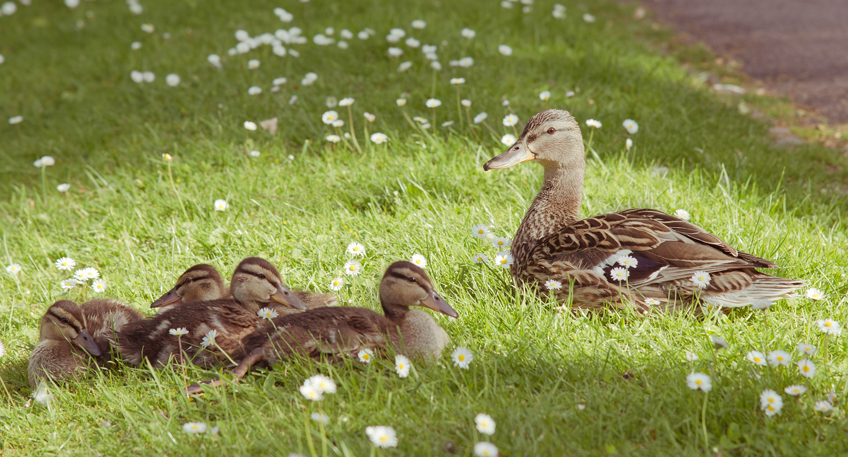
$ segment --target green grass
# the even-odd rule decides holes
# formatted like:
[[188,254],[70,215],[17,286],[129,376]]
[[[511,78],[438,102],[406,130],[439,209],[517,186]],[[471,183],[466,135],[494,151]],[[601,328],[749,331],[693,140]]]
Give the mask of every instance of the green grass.
[[[271,13],[278,3],[145,1],[142,16],[133,16],[117,1],[84,3],[73,11],[54,1],[21,8],[14,16],[1,17],[0,118],[24,115],[21,125],[0,124],[2,265],[20,263],[24,270],[16,277],[0,271],[0,325],[7,355],[0,359],[0,375],[11,392],[12,406],[0,391],[0,448],[4,454],[310,454],[310,438],[321,456],[323,435],[330,455],[366,455],[372,451],[363,429],[369,425],[390,424],[398,431],[400,446],[385,455],[470,455],[477,440],[492,440],[505,455],[713,455],[715,447],[726,455],[831,455],[846,451],[844,400],[848,395],[845,339],[819,333],[814,321],[829,316],[846,324],[846,235],[839,191],[846,176],[845,159],[819,146],[771,148],[766,123],[744,116],[696,83],[676,62],[643,43],[653,34],[618,5],[569,3],[566,21],[550,18],[551,3],[538,1],[529,15],[488,2],[313,2],[283,4],[297,19],[286,26]],[[100,270],[109,287],[106,294],[143,310],[191,264],[207,261],[228,274],[241,258],[260,254],[277,265],[290,286],[324,291],[347,259],[344,248],[353,240],[366,244],[365,270],[339,292],[342,302],[377,308],[376,284],[388,263],[422,252],[439,291],[461,314],[459,321],[437,316],[455,343],[473,349],[476,357],[467,371],[453,367],[447,354],[437,363],[417,362],[410,378],[398,379],[388,361],[337,366],[298,360],[189,401],[180,395],[182,372],[124,368],[52,389],[57,399],[50,409],[27,402],[26,360],[38,336],[38,320],[51,302],[64,297],[81,302],[96,296],[88,287],[62,292],[53,260],[66,255]],[[500,151],[501,116],[514,111],[523,121],[546,107],[566,107],[581,121],[598,118],[605,126],[595,133],[587,173],[583,215],[639,207],[691,211],[692,220],[740,249],[781,263],[780,276],[804,279],[827,293],[827,300],[783,302],[764,312],[748,310],[706,317],[562,314],[555,305],[513,288],[506,272],[471,263],[473,254],[496,252],[469,235],[472,224],[487,223],[499,235],[511,237],[541,182],[541,170],[531,164],[500,172],[482,172],[482,163]],[[350,40],[350,50],[297,44],[301,58],[277,58],[265,47],[240,56],[226,56],[240,27],[254,34],[297,25],[310,37],[327,27],[377,30],[369,41]],[[363,152],[322,141],[332,130],[319,122],[326,96],[354,97],[354,124]],[[749,350],[793,350],[801,340],[818,346],[816,377],[802,380],[795,367],[755,368],[743,358]],[[407,48],[401,59],[386,58],[385,34],[399,26],[423,42],[437,44],[443,72],[430,71],[420,51]],[[783,414],[769,420],[758,408],[759,392],[795,383],[809,385],[799,402],[785,394]],[[296,390],[306,377],[319,372],[332,376],[340,388],[320,404],[308,404]],[[466,77],[460,93],[474,102],[470,116],[485,110],[494,131],[460,125],[451,77]],[[442,100],[436,123],[454,119],[454,126],[421,131],[404,117],[434,116],[423,104],[431,96]],[[714,389],[706,395],[687,389],[684,377],[692,370],[709,373]],[[243,121],[280,117],[278,134],[245,131]],[[498,421],[494,437],[478,436],[472,419],[481,411]],[[219,435],[185,435],[180,427],[191,420],[221,426]],[[625,117],[639,121],[634,151],[623,152]],[[834,391],[838,408],[827,416],[812,410],[813,402]],[[154,70],[156,82],[138,85],[129,80],[130,70]],[[320,409],[332,418],[323,433],[307,416]],[[57,159],[42,177],[31,163],[44,154]],[[389,134],[389,145],[376,146],[364,139],[374,130]],[[476,59],[471,69],[450,68],[447,62],[467,55]],[[707,335],[725,336],[731,347],[714,353]],[[300,86],[300,79],[311,70],[320,76],[314,86]],[[221,72],[205,61],[210,52],[224,57]],[[278,94],[268,91],[272,78],[290,79]],[[189,380],[207,379],[215,373],[189,368]],[[221,197],[230,203],[229,211],[214,212],[211,203]],[[184,81],[174,89],[163,81],[173,71]],[[471,41],[458,36],[463,26],[478,31]],[[410,21],[426,19],[427,29],[412,32]],[[510,58],[496,53],[501,42],[514,48]],[[395,70],[406,59],[416,64],[405,74]],[[593,25],[580,20],[586,10],[599,17]],[[155,35],[140,32],[144,21],[156,25]],[[701,355],[697,362],[684,362],[686,349]],[[264,87],[261,96],[246,95],[251,84]],[[375,124],[365,124],[363,110],[378,115]],[[65,195],[54,190],[62,181],[73,185]],[[259,70],[246,70],[251,58],[263,61]],[[405,93],[409,104],[401,109],[394,100]],[[552,100],[538,100],[541,90],[552,90]]]

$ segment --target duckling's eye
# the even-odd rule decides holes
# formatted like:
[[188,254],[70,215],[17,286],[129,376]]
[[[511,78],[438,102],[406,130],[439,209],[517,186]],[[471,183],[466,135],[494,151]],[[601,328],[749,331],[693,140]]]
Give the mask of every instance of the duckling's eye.
[[548,135],[549,134],[554,134],[556,131],[556,129],[552,127],[547,130]]
[[65,324],[69,324],[69,320],[66,318],[62,317],[61,316],[60,321]]
[[259,275],[258,273],[258,277],[261,279],[267,279],[266,276],[266,275],[260,273]]
[[408,281],[412,282],[416,282],[416,279],[413,277],[408,277],[408,279],[407,277]]
[[192,282],[194,280],[191,278],[187,278],[184,282],[184,284],[187,284]]

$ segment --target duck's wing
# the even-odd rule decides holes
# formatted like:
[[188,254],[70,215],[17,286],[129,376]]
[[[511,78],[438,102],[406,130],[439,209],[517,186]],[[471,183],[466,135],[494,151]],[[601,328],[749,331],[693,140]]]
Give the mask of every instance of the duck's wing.
[[[740,252],[716,236],[693,224],[655,210],[645,209],[634,209],[583,219],[540,241],[530,253],[529,264],[535,268],[534,277],[546,271],[551,277],[565,273],[579,281],[588,282],[597,281],[619,285],[622,281],[614,276],[613,270],[623,267],[627,274],[627,284],[631,287],[688,280],[694,273],[702,271],[712,274],[735,270],[750,270],[756,268],[773,268],[777,265],[758,257]],[[627,266],[621,263],[624,257],[631,257],[636,266]],[[735,287],[733,278],[726,278],[727,287]]]

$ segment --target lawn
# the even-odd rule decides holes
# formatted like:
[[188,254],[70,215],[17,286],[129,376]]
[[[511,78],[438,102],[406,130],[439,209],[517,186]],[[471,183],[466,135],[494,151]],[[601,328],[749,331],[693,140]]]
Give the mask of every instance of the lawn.
[[[478,440],[495,443],[503,455],[829,455],[847,452],[848,349],[843,336],[822,334],[815,321],[830,318],[847,325],[848,258],[843,195],[847,175],[846,158],[817,145],[772,147],[767,121],[739,113],[737,99],[713,93],[671,55],[662,55],[654,44],[666,35],[632,18],[632,6],[565,0],[566,18],[555,19],[553,2],[536,1],[526,14],[519,3],[417,1],[218,2],[145,0],[138,15],[122,0],[83,2],[75,8],[38,0],[0,18],[0,157],[0,228],[2,235],[0,298],[0,374],[8,391],[0,391],[0,452],[5,454],[330,455],[471,455]],[[183,371],[124,367],[50,389],[50,407],[32,401],[26,377],[27,356],[38,339],[38,320],[53,301],[113,297],[144,311],[193,263],[211,263],[228,276],[241,258],[257,255],[272,260],[292,288],[326,291],[349,257],[345,249],[353,240],[366,246],[362,272],[337,292],[341,303],[378,309],[377,285],[387,264],[422,253],[438,290],[462,317],[435,316],[453,340],[438,362],[415,361],[409,378],[399,378],[390,359],[340,365],[295,360],[190,400],[182,396]],[[552,107],[571,110],[591,141],[582,214],[586,216],[637,207],[689,211],[691,220],[742,250],[780,263],[777,275],[805,280],[825,298],[784,301],[769,309],[693,315],[574,314],[513,286],[507,270],[472,260],[480,252],[493,259],[498,250],[470,234],[474,224],[487,224],[497,236],[512,237],[541,182],[541,168],[529,163],[504,171],[483,172],[481,164],[504,149],[501,136],[516,133],[534,113]],[[282,58],[268,44],[233,56],[238,29],[253,36],[299,27],[307,42],[288,44]],[[96,294],[89,283],[64,291],[55,259],[73,257],[78,268],[97,267],[107,287]],[[297,388],[316,372],[333,377],[339,389],[319,403],[303,399]],[[398,432],[398,449],[374,449],[364,431],[372,425],[390,425]],[[802,378],[796,365],[800,341],[817,346],[815,377]],[[789,366],[756,366],[745,357],[751,351],[790,351]],[[758,407],[765,389],[777,390],[785,404],[780,414],[768,418]],[[456,345],[469,348],[475,354],[468,370],[455,367],[449,355]],[[695,370],[712,378],[710,393],[688,389],[685,378]],[[490,414],[498,424],[492,436],[480,434],[473,423],[478,412]],[[191,421],[219,427],[218,433],[186,434],[182,426]],[[835,410],[821,414],[813,406],[833,392]],[[188,367],[187,382],[214,377],[216,373]],[[244,126],[277,117],[276,133]],[[336,110],[344,127],[324,125],[322,114]],[[440,70],[433,69],[422,45],[435,45]],[[356,99],[350,107],[327,107],[327,97]],[[154,72],[153,82],[133,82],[132,71]],[[782,390],[793,383],[809,389],[796,399]],[[32,163],[44,155],[54,157],[55,165],[38,168]],[[710,335],[725,337],[730,347],[715,350]],[[640,123],[632,136],[621,125],[628,117]],[[273,13],[281,6],[294,16],[288,24]],[[387,41],[393,27],[406,31],[396,44]],[[514,128],[502,125],[507,113],[521,119]],[[330,417],[326,426],[309,418],[315,411]],[[369,140],[375,132],[389,137],[382,145]],[[585,127],[587,118],[602,121],[601,129]],[[218,198],[229,204],[225,212],[213,209]],[[220,70],[207,59],[212,53],[220,55]],[[355,135],[332,144],[328,135]],[[424,105],[430,97],[442,101],[436,109]],[[167,84],[168,74],[180,75],[177,86]],[[316,45],[317,33],[336,41]],[[16,275],[4,269],[13,263],[22,267]],[[288,79],[272,92],[274,78]],[[452,66],[468,56],[471,66]]]

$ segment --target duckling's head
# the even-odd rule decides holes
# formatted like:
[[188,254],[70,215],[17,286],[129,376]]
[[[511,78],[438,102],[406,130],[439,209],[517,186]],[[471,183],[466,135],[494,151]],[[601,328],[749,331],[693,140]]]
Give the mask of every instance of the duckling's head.
[[398,307],[405,308],[412,306],[422,306],[439,312],[454,318],[459,318],[458,313],[435,291],[431,280],[424,270],[411,262],[399,261],[390,265],[386,271],[380,283],[380,299],[387,317],[393,314]]
[[178,279],[176,284],[173,288],[151,304],[151,308],[165,307],[174,304],[221,299],[227,297],[228,291],[218,271],[212,266],[205,264],[198,264],[185,271]]
[[570,168],[575,167],[584,168],[585,158],[582,135],[578,124],[571,114],[564,110],[551,109],[535,114],[528,122],[518,140],[505,152],[488,161],[484,166],[484,170],[508,168],[519,163],[533,160],[540,163],[547,169]]
[[237,267],[233,274],[231,282],[231,288],[234,298],[244,305],[258,308],[272,302],[281,304],[291,308],[306,309],[306,305],[293,293],[283,285],[279,272],[271,263],[264,259],[256,257],[251,257],[243,260]]
[[83,349],[93,356],[101,356],[102,352],[95,342],[93,338],[85,328],[85,320],[80,308],[76,303],[68,300],[62,300],[54,303],[46,312],[40,323],[40,340],[66,341]]

